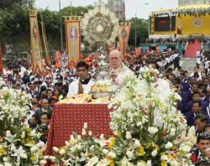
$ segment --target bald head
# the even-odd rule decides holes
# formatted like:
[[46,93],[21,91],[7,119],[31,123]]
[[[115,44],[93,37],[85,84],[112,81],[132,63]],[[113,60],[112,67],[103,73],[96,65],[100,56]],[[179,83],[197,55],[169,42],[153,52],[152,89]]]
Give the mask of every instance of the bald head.
[[46,99],[42,99],[41,102],[41,107],[45,109],[48,109],[49,105],[48,100]]
[[116,69],[120,67],[122,62],[121,57],[121,52],[117,50],[114,50],[110,52],[109,57],[109,61],[111,68]]
[[112,50],[109,55],[110,56],[114,56],[112,55],[117,56],[121,57],[121,52],[118,50]]

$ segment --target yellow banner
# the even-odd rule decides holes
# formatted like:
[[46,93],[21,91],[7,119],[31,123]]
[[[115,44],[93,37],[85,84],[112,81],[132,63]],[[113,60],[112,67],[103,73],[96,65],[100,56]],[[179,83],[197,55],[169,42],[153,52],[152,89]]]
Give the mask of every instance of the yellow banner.
[[118,37],[119,39],[119,44],[120,52],[121,52],[123,56],[122,59],[124,59],[126,51],[128,45],[128,41],[130,36],[130,31],[131,25],[128,23],[122,23],[120,26]]
[[210,33],[209,28],[210,28],[209,24],[210,20],[210,16],[207,14],[206,13],[204,17],[204,15],[200,16],[193,16],[188,15],[184,16],[185,15],[179,16],[177,16],[177,34],[188,35],[210,35]]
[[81,40],[80,25],[80,21],[78,20],[67,20],[65,21],[66,25],[66,43],[67,53],[69,57],[69,67],[72,63],[76,65],[80,59],[81,49],[80,50],[81,44]]
[[32,69],[33,73],[38,72],[36,71],[42,72],[42,68],[41,51],[41,47],[40,40],[39,29],[37,19],[37,11],[35,10],[30,10],[30,31],[31,41],[32,57]]

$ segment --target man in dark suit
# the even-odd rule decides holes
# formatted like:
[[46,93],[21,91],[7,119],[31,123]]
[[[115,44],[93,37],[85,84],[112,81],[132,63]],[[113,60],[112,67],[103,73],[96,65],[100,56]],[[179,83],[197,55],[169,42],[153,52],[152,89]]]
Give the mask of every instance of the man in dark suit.
[[201,101],[200,98],[200,93],[197,91],[195,91],[194,93],[193,91],[192,100],[187,103],[184,110],[184,114],[188,114],[186,113],[191,112],[192,106],[194,101],[200,101],[201,102],[202,110],[202,111],[205,115],[207,111],[208,103],[205,101]]
[[193,163],[194,164],[195,164],[204,159],[206,150],[210,145],[210,137],[208,133],[202,133],[198,135],[196,145],[191,151],[191,159]]
[[52,109],[49,105],[49,103],[47,99],[42,99],[41,101],[41,105],[35,112],[35,116],[38,123],[39,125],[41,122],[41,118],[42,114],[46,112],[47,113],[51,116],[52,114]]
[[207,116],[202,114],[200,114],[196,116],[195,119],[196,133],[199,134],[205,131],[204,130],[204,129],[207,124],[208,124],[209,120]]
[[191,101],[193,97],[193,92],[197,92],[199,90],[198,85],[199,84],[194,83],[192,84],[191,84],[190,88],[187,92],[187,96],[188,94],[187,98],[187,102]]
[[207,94],[207,89],[206,88],[202,88],[198,91],[200,92],[201,101],[206,101],[209,105],[209,96]]
[[188,126],[195,126],[195,118],[198,114],[202,114],[201,109],[201,102],[199,101],[194,101],[192,104],[192,111],[191,111],[186,114],[186,118]]
[[183,74],[182,87],[183,92],[184,91],[188,91],[190,87],[189,83],[190,79],[188,75],[188,72],[186,71],[185,70]]

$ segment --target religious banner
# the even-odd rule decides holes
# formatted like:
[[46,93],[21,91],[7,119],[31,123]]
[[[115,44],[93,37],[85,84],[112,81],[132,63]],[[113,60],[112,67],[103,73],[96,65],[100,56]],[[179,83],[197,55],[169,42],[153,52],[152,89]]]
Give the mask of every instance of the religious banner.
[[30,31],[31,41],[32,57],[32,69],[33,73],[36,73],[37,71],[41,72],[43,71],[42,68],[41,51],[41,46],[39,33],[39,29],[37,19],[37,10],[30,10]]
[[126,51],[128,45],[128,41],[130,36],[130,32],[131,24],[129,23],[122,23],[121,22],[118,36],[119,40],[119,44],[120,52],[121,52],[123,56],[122,59],[124,59]]
[[69,65],[68,60],[69,59],[68,55],[64,54],[62,54],[61,57],[61,67],[64,68],[68,68]]
[[2,56],[3,56],[2,49],[2,43],[0,41],[0,73],[4,72],[3,71],[3,67]]
[[78,64],[76,63],[80,60],[81,48],[81,38],[80,25],[80,21],[78,20],[67,20],[66,18],[65,22],[66,28],[66,41],[67,55],[69,56],[68,60],[70,66],[70,62],[71,63]]

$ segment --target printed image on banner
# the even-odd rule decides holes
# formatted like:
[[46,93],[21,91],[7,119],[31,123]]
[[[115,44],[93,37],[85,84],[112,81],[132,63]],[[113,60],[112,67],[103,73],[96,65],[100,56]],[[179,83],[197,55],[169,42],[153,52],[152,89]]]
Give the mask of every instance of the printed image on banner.
[[32,57],[32,63],[33,71],[34,73],[38,71],[42,72],[42,64],[40,52],[40,42],[38,26],[37,22],[36,11],[29,11],[32,13],[33,12],[34,15],[30,15],[30,24],[31,40]]
[[119,44],[120,50],[123,55],[123,59],[124,57],[124,55],[126,51],[128,45],[128,41],[130,36],[130,24],[124,24],[120,25],[120,28],[118,36],[119,40]]
[[68,58],[69,64],[72,63],[76,64],[79,60],[81,51],[80,53],[80,49],[81,42],[80,25],[80,21],[76,20],[70,20],[72,21],[67,20],[66,23],[66,41],[67,53],[69,57]]
[[210,20],[210,16],[206,14],[205,16],[190,16],[186,15],[186,16],[177,17],[177,27],[178,31],[177,34],[190,35],[194,34],[197,35],[210,35],[210,33],[209,28],[210,28],[209,24]]
[[61,56],[61,67],[63,68],[67,68],[69,64],[68,61],[69,57],[67,56],[69,55],[63,54]]

